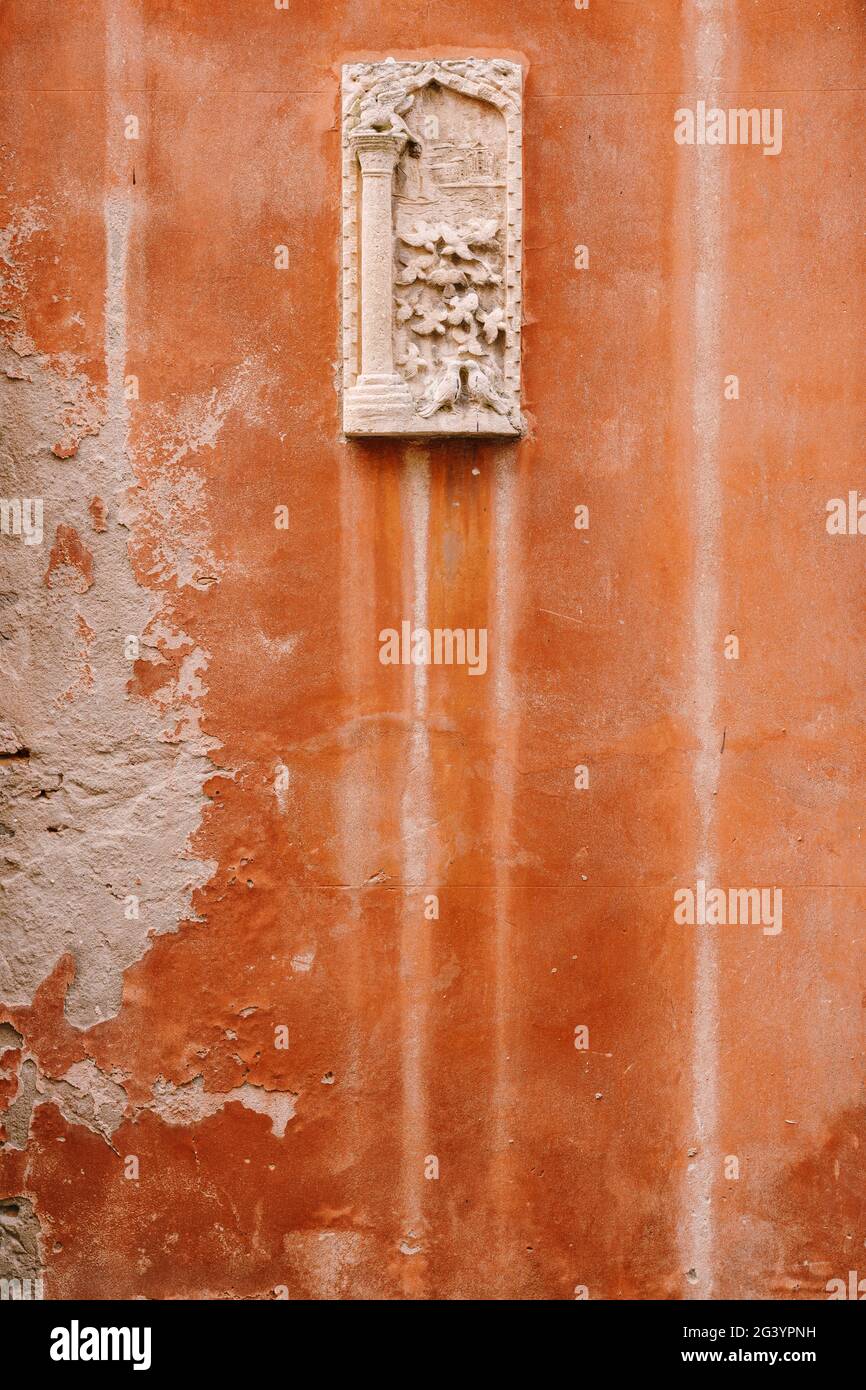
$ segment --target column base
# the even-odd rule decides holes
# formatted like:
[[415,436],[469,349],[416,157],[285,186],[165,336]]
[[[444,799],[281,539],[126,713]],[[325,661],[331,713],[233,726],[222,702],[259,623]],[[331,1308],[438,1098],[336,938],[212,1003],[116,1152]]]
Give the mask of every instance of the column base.
[[347,434],[388,433],[401,433],[414,412],[414,402],[408,387],[397,373],[367,373],[359,376],[355,385],[346,392],[344,400],[344,429]]
[[344,394],[343,429],[347,436],[390,436],[419,438],[449,435],[469,437],[520,437],[523,432],[523,423],[516,409],[507,417],[484,407],[462,404],[459,409],[444,409],[425,419],[417,414],[414,400],[405,382],[396,374],[360,374],[355,385]]

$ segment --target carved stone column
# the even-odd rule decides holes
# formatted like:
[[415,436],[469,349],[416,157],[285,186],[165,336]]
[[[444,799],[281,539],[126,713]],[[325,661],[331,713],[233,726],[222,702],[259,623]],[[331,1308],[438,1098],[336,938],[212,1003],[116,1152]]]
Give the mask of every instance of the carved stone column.
[[413,402],[408,388],[393,366],[393,317],[394,311],[392,201],[393,173],[406,142],[405,135],[387,132],[363,132],[350,135],[350,144],[360,163],[362,183],[360,206],[360,372],[355,385],[349,392],[349,408],[355,418],[412,412]]

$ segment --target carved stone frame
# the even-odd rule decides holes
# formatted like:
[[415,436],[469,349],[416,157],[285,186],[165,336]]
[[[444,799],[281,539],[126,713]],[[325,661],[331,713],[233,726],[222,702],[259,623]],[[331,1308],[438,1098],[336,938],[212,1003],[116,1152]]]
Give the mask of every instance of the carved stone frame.
[[[520,409],[522,286],[522,67],[504,60],[466,58],[405,62],[357,63],[343,66],[342,103],[342,348],[343,428],[347,435],[464,435],[519,436],[524,427]],[[502,373],[508,412],[500,414],[480,406],[456,418],[446,409],[425,420],[416,413],[406,385],[392,364],[377,362],[372,373],[362,373],[363,315],[371,310],[363,303],[360,279],[361,204],[367,192],[358,193],[369,168],[371,180],[391,179],[407,137],[397,129],[353,131],[360,125],[360,102],[385,90],[412,94],[432,82],[498,108],[504,119],[506,134],[504,272],[505,331]],[[375,258],[380,297],[385,247],[365,242],[370,266]],[[369,206],[382,208],[381,184]],[[394,251],[392,222],[387,253],[393,266]],[[378,307],[379,324],[384,321],[381,302]],[[395,292],[392,268],[391,301]]]

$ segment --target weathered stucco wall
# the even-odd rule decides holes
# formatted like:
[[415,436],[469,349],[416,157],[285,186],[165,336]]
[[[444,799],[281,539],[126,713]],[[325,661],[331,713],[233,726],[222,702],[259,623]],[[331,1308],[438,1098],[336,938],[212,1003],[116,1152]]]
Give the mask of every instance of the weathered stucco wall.
[[[863,5],[658,0],[654,3],[327,3],[8,0],[3,9],[2,496],[44,499],[43,543],[2,535],[3,819],[0,978],[0,1276],[43,1274],[46,1297],[574,1298],[826,1297],[827,1280],[866,1268],[863,1090],[863,537],[827,534],[826,502],[860,485],[863,429]],[[339,65],[346,60],[496,54],[525,64],[525,439],[517,443],[344,441],[339,434]],[[488,629],[488,671],[381,665],[378,633],[401,624]],[[677,145],[673,113],[698,101],[783,111],[782,149]],[[674,892],[698,882],[782,889],[783,930],[675,923]]]

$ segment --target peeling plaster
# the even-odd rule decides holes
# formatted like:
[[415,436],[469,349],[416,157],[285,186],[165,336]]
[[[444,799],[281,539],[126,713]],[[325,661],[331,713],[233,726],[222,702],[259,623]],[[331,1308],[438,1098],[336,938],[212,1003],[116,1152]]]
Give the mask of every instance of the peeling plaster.
[[41,1256],[42,1230],[32,1202],[26,1197],[18,1195],[0,1200],[0,1279],[35,1280],[42,1277],[42,1260]]
[[[203,782],[213,771],[193,707],[203,694],[207,654],[161,617],[161,597],[139,587],[130,562],[127,528],[139,513],[126,502],[136,480],[128,446],[128,407],[124,398],[126,249],[130,231],[128,206],[122,199],[108,198],[106,208],[108,279],[106,297],[107,389],[99,405],[92,385],[69,364],[28,349],[28,379],[14,376],[22,329],[0,358],[0,408],[7,427],[0,448],[4,495],[43,496],[46,537],[56,536],[46,583],[44,547],[13,545],[4,537],[0,653],[6,743],[30,753],[0,766],[0,817],[4,838],[0,870],[5,942],[0,964],[0,999],[13,1006],[31,1002],[34,990],[67,950],[76,958],[76,976],[65,1005],[72,1024],[84,1029],[118,1012],[124,971],[146,951],[149,937],[175,929],[190,912],[192,892],[209,878],[214,866],[188,856],[187,846],[204,808]],[[180,427],[162,421],[175,455],[177,437],[185,439],[184,455],[210,443],[226,414],[245,394],[237,383],[212,406],[207,424],[195,433],[185,412]],[[152,701],[129,694],[148,666],[162,661],[161,647],[189,647],[176,674],[170,666]],[[173,515],[174,544],[191,556],[203,553],[206,537],[200,506]],[[57,423],[75,418],[83,431],[73,466],[52,455]],[[40,225],[32,215],[6,235],[6,256]],[[96,531],[90,524],[92,498],[106,499],[107,518]],[[142,641],[139,664],[126,655],[130,635]],[[26,290],[24,272],[15,268],[16,284]]]
[[236,1102],[248,1109],[268,1116],[271,1120],[272,1132],[277,1139],[284,1137],[288,1123],[294,1117],[297,1094],[290,1092],[274,1092],[246,1083],[226,1093],[205,1092],[203,1079],[199,1076],[180,1086],[158,1079],[153,1088],[153,1102],[149,1107],[168,1124],[180,1126],[191,1125],[217,1113],[229,1103]]
[[127,1097],[123,1087],[102,1072],[90,1058],[75,1064],[60,1078],[54,1079],[40,1074],[36,1061],[28,1057],[22,1062],[17,1096],[7,1111],[5,1124],[10,1148],[26,1149],[34,1108],[43,1103],[54,1103],[69,1123],[82,1125],[98,1133],[109,1143],[124,1116],[127,1106]]

